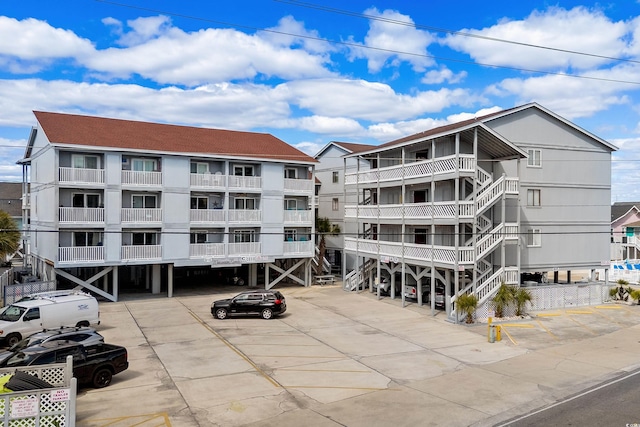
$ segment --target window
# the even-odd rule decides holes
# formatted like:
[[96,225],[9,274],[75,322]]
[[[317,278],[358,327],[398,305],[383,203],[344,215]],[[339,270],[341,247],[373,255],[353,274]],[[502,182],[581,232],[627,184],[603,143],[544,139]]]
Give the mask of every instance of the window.
[[297,200],[295,199],[285,199],[285,209],[288,210],[297,210]]
[[292,179],[296,179],[297,177],[296,169],[290,168],[286,168],[284,172],[285,172],[285,178]]
[[98,169],[99,160],[97,156],[72,154],[72,160],[73,168]]
[[539,149],[528,149],[528,153],[527,166],[530,167],[541,167],[541,150]]
[[207,243],[207,232],[205,231],[195,231],[190,234],[190,243],[192,244],[196,244]]
[[530,247],[540,247],[541,245],[541,230],[539,229],[530,229],[528,230],[527,239],[527,246]]
[[72,206],[75,207],[82,208],[86,207],[91,208],[95,208],[100,207],[100,195],[96,194],[74,193],[72,196]]
[[339,183],[339,173],[338,171],[334,171],[332,174],[332,182],[335,183]]
[[334,211],[338,211],[339,209],[339,199],[337,198],[333,198],[332,201],[332,210]]
[[140,232],[138,233],[132,233],[132,245],[157,245],[157,234],[152,232]]
[[234,243],[248,243],[255,242],[255,231],[253,230],[237,230],[235,231],[234,232]]
[[209,167],[208,163],[196,162],[192,162],[191,165],[191,173],[196,174],[205,174],[209,173]]
[[73,247],[100,246],[102,241],[102,233],[89,231],[83,232],[78,231],[73,233]]
[[415,229],[414,243],[419,244],[427,244],[427,229]]
[[191,197],[190,209],[208,209],[208,197]]
[[254,171],[253,166],[249,165],[235,165],[233,168],[233,174],[236,176],[254,176]]
[[541,206],[541,191],[538,189],[528,189],[527,192],[527,206]]
[[157,163],[156,159],[132,159],[132,171],[158,171]]
[[235,198],[235,209],[242,210],[252,210],[256,209],[255,206],[255,199],[251,198]]
[[287,241],[296,241],[297,234],[297,230],[293,229],[285,229],[284,234],[284,240]]
[[132,208],[157,208],[157,202],[156,204],[157,199],[155,195],[132,195]]
[[430,159],[429,149],[427,149],[425,150],[416,152],[416,161],[426,160]]

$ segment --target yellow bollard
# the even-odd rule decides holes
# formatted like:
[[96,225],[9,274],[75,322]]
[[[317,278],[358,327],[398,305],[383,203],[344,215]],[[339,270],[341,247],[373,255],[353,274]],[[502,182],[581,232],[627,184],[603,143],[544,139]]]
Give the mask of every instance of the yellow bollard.
[[500,325],[496,325],[496,341],[501,341],[501,327]]

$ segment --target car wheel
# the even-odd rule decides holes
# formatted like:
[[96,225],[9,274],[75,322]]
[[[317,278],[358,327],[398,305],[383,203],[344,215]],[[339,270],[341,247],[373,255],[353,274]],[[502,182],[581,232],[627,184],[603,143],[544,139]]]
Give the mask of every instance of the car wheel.
[[21,340],[21,335],[16,333],[11,333],[13,334],[9,334],[6,338],[6,341],[9,347],[11,347],[16,344]]
[[262,318],[267,320],[272,318],[273,316],[273,312],[270,308],[266,308],[262,310],[261,314]]
[[90,323],[89,322],[85,320],[86,321],[81,321],[76,324],[77,327],[89,327],[90,325]]
[[111,384],[112,378],[112,372],[107,368],[102,368],[97,370],[94,374],[93,379],[93,384],[95,388],[102,388],[106,387]]
[[218,319],[223,320],[227,317],[227,310],[223,308],[218,308],[217,310],[216,308],[215,314]]

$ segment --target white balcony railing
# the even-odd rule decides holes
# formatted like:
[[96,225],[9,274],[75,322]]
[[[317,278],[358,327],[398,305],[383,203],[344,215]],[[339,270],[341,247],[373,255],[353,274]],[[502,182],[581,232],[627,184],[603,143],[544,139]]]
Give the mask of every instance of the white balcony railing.
[[428,178],[432,176],[457,172],[475,173],[475,157],[472,155],[462,155],[458,156],[452,155],[422,161],[402,164],[359,172],[346,174],[345,177],[345,185],[370,184],[380,182],[389,182],[421,177]]
[[87,246],[83,247],[58,247],[58,261],[61,263],[74,263],[93,262],[104,261],[104,246]]
[[223,189],[226,187],[227,177],[226,175],[218,174],[199,174],[191,173],[190,176],[190,183],[192,187],[207,188],[212,188]]
[[312,241],[285,241],[283,251],[285,255],[302,255],[313,256],[314,250],[314,246]]
[[452,201],[450,202],[438,202],[396,204],[384,205],[362,205],[358,206],[352,205],[345,206],[345,217],[353,218],[368,219],[403,219],[427,219],[431,218],[440,219],[455,219],[457,211],[459,219],[469,219],[473,218],[473,202],[467,201],[463,201],[457,202]]
[[235,190],[239,190],[262,189],[261,177],[253,176],[228,176],[229,184],[229,188]]
[[199,244],[190,244],[190,258],[200,258],[225,257],[225,243],[201,243]]
[[123,185],[130,185],[153,186],[161,186],[163,181],[162,180],[162,172],[142,171],[136,171],[122,170],[121,180]]
[[243,243],[228,243],[228,256],[249,255],[257,255],[261,254],[261,242],[247,242]]
[[[437,246],[406,243],[382,241],[344,237],[345,249],[351,252],[357,251],[361,254],[367,254],[377,258],[378,252],[381,258],[387,258],[396,261],[400,261],[403,257],[403,251],[405,261],[421,264],[433,260],[439,263],[448,264],[452,266],[456,264],[456,248],[448,246]],[[473,264],[474,260],[473,251],[473,247],[460,247],[457,251],[458,264]]]
[[161,259],[162,255],[162,245],[126,245],[121,247],[121,256],[122,260],[134,261],[145,260],[157,260]]
[[284,224],[298,224],[311,223],[313,219],[313,215],[311,210],[284,210]]
[[59,207],[59,222],[69,224],[89,224],[104,223],[104,208],[85,208],[63,207]]
[[105,169],[90,169],[82,168],[60,167],[59,170],[59,182],[64,183],[78,183],[101,184],[105,182]]
[[158,208],[122,208],[121,211],[121,223],[162,223],[162,209]]
[[293,179],[285,178],[284,183],[284,190],[287,192],[304,192],[302,193],[312,192],[314,188],[312,180],[306,179]]
[[229,223],[259,223],[261,220],[261,210],[239,210],[236,209],[228,211]]
[[190,209],[190,221],[193,223],[225,223],[225,210],[219,209]]

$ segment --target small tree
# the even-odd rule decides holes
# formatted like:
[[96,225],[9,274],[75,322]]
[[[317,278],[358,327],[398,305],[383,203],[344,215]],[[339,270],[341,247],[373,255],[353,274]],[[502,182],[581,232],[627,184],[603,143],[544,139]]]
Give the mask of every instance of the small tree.
[[316,274],[321,275],[325,257],[326,249],[326,242],[325,237],[327,234],[332,235],[338,235],[341,231],[339,226],[331,223],[328,217],[318,217],[316,220],[316,233],[319,237],[318,245],[319,253],[318,263],[316,267]]
[[496,317],[501,318],[504,314],[504,309],[513,303],[515,299],[514,292],[513,288],[509,286],[503,282],[500,286],[496,293],[491,301],[493,307],[495,311]]
[[466,313],[466,323],[469,324],[473,323],[473,316],[477,308],[478,302],[477,296],[473,294],[463,294],[457,298],[456,305],[459,313]]
[[20,242],[20,232],[16,223],[13,219],[7,212],[0,210],[0,261],[5,263],[7,255],[13,255],[18,250]]
[[532,301],[532,296],[531,292],[527,289],[523,288],[518,288],[515,292],[514,298],[516,306],[516,316],[521,316],[524,312],[525,306],[526,308],[526,303]]

